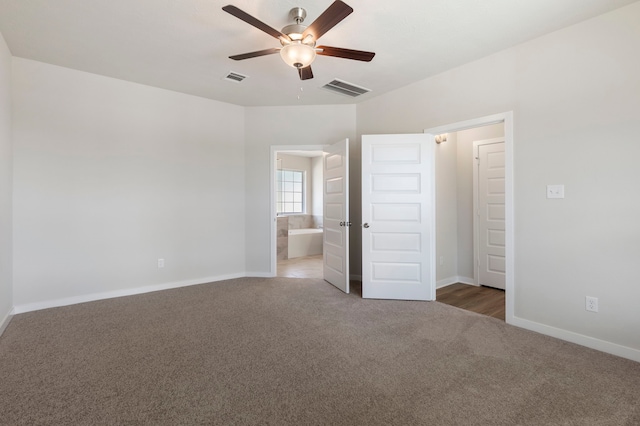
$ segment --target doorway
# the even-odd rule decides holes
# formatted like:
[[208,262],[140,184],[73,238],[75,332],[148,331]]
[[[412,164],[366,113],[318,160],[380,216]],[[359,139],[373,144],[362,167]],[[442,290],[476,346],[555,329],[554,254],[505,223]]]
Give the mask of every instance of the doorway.
[[274,185],[272,189],[273,208],[276,214],[274,226],[276,235],[275,258],[275,276],[301,278],[322,278],[323,220],[322,161],[324,148],[313,146],[307,147],[284,147],[273,152],[274,160],[273,165]]
[[[311,244],[319,246],[322,257],[322,278],[345,293],[349,293],[349,218],[349,139],[344,139],[333,144],[324,146],[281,147],[271,146],[271,177],[270,182],[272,214],[271,235],[272,240],[271,261],[271,276],[277,276],[278,233],[282,234],[287,244],[287,258],[318,254],[316,253],[298,253],[292,257],[292,234],[295,233],[299,249],[307,250]],[[283,156],[292,154],[311,158],[310,165],[316,165],[306,172],[284,167]],[[313,186],[317,187],[318,198],[311,195]],[[280,219],[287,222],[286,226],[277,226]],[[319,214],[309,215],[311,211]],[[285,257],[282,250],[280,256]]]
[[504,137],[491,139],[477,140],[473,142],[474,153],[473,158],[474,170],[473,174],[474,180],[473,188],[474,192],[474,221],[473,230],[475,269],[475,281],[477,285],[505,290],[505,258],[504,177]]
[[[464,292],[466,305],[484,304],[487,298],[494,298],[488,294],[502,291],[487,287],[479,287],[482,283],[478,281],[478,270],[477,239],[474,234],[478,228],[476,219],[478,212],[474,205],[474,168],[474,142],[496,138],[504,138],[504,174],[502,192],[504,205],[503,214],[503,232],[499,235],[494,231],[494,237],[501,236],[502,262],[504,285],[503,302],[505,320],[509,323],[513,318],[513,164],[512,113],[509,112],[425,130],[425,132],[440,135],[440,142],[436,148],[436,214],[438,223],[436,241],[436,259],[437,283],[436,300],[443,301],[461,299]],[[453,289],[460,293],[454,295]]]

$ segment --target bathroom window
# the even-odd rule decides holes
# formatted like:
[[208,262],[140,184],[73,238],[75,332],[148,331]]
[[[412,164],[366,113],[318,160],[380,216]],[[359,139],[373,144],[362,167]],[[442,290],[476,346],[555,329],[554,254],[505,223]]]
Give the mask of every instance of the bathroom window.
[[301,171],[281,169],[277,171],[277,214],[283,214],[304,213],[304,183],[305,173]]

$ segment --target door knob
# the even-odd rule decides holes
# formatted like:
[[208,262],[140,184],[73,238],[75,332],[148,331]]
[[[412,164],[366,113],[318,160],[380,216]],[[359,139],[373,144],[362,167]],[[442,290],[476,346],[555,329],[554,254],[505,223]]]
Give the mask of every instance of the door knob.
[[362,226],[365,228],[369,228],[369,224],[368,223],[364,223]]

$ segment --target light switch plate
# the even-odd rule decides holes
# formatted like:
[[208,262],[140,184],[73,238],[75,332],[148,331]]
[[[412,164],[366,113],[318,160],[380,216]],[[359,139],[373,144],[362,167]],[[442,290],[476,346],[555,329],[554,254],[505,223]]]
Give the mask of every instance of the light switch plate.
[[547,197],[548,199],[555,198],[565,198],[564,191],[564,185],[547,185]]

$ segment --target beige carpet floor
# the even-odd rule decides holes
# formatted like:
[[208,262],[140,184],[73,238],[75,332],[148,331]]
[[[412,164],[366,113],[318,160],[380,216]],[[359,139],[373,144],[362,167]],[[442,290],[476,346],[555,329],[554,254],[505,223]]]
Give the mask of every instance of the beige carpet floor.
[[234,280],[33,312],[15,316],[0,339],[0,425],[526,425],[640,425],[640,364],[517,328],[494,319],[435,302],[362,300],[357,294],[345,295],[320,279],[253,279]]

